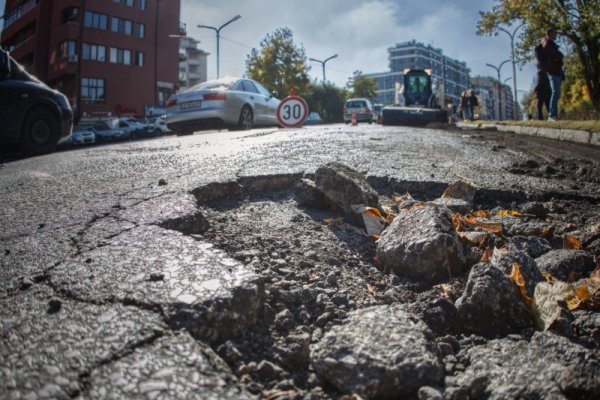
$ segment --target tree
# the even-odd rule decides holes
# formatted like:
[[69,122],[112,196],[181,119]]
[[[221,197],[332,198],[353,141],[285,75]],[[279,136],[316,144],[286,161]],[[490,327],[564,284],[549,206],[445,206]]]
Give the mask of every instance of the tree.
[[367,77],[363,75],[362,71],[355,71],[352,78],[350,78],[347,85],[348,89],[352,91],[352,97],[360,97],[364,98],[373,99],[376,97],[377,88],[377,84],[375,80],[371,78]]
[[246,63],[248,76],[261,83],[278,97],[284,97],[288,95],[293,87],[298,95],[302,95],[306,93],[309,82],[307,59],[304,48],[296,46],[293,41],[293,32],[288,28],[280,28],[265,37],[260,44],[262,50],[253,49],[247,57]]
[[311,84],[306,99],[310,110],[318,112],[324,122],[328,123],[343,122],[343,107],[348,94],[345,90],[334,85],[328,83],[324,84]]
[[[600,17],[600,0],[496,0],[497,3],[490,12],[480,12],[481,16],[478,26],[477,34],[482,35],[498,34],[499,28],[519,22],[525,22],[524,29],[519,37],[518,52],[523,60],[531,59],[531,49],[545,33],[548,28],[554,28],[558,34],[568,45],[567,51],[571,51],[581,68],[581,76],[588,90],[591,102],[595,110],[600,111]],[[573,73],[567,70],[567,74]]]
[[560,108],[568,119],[598,119],[600,115],[598,111],[594,112],[588,89],[582,77],[581,66],[573,55],[565,59],[566,68],[569,73],[562,85],[560,101]]

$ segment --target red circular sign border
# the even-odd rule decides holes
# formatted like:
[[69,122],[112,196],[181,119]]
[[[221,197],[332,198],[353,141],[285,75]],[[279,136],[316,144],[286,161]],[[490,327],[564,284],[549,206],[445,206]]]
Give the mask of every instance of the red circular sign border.
[[[302,126],[306,120],[308,116],[309,112],[309,108],[307,103],[302,97],[296,96],[288,96],[282,100],[277,108],[276,114],[278,122],[284,127],[289,128],[294,128]],[[282,122],[279,113],[280,113],[280,109],[284,106],[286,102],[291,100],[297,100],[302,103],[305,109],[304,115],[302,119],[297,123],[292,125]]]

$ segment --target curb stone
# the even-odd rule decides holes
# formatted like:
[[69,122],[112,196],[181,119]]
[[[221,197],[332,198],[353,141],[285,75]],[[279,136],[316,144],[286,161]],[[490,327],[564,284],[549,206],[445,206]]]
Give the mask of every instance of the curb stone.
[[474,124],[459,122],[455,125],[462,129],[471,129],[476,130],[495,129],[501,132],[509,132],[521,135],[535,136],[562,141],[600,146],[600,132],[590,132],[582,130],[556,128],[534,127],[515,125],[506,125],[490,123],[484,123]]

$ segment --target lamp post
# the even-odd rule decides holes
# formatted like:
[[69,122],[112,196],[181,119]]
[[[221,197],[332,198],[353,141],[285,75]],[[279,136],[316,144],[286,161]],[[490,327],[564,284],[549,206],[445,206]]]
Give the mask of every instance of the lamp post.
[[501,62],[499,66],[496,66],[492,64],[486,63],[486,65],[496,70],[498,78],[499,85],[498,88],[498,120],[502,120],[501,96],[502,85],[501,76],[500,72],[503,65],[512,60],[508,59]]
[[514,100],[515,98],[514,105],[514,117],[517,118],[517,108],[518,106],[516,101],[517,95],[516,71],[515,51],[514,44],[514,39],[516,32],[525,24],[522,23],[516,27],[512,32],[512,33],[505,29],[500,27],[499,30],[505,33],[510,37],[511,49],[511,58],[513,70],[513,82]]
[[327,62],[332,59],[338,57],[338,54],[333,54],[335,55],[331,56],[324,60],[320,60],[313,58],[309,58],[310,62],[311,61],[317,62],[322,64],[323,82],[324,84],[326,81],[325,66],[326,62]]
[[217,79],[220,78],[220,31],[226,26],[240,19],[242,17],[239,15],[237,15],[219,27],[215,27],[203,25],[198,25],[198,29],[199,28],[213,29],[216,33],[216,48],[217,70]]

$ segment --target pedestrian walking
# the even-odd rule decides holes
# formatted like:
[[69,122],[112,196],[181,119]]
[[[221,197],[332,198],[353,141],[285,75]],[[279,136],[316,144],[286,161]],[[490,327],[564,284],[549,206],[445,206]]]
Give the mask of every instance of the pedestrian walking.
[[545,66],[548,77],[551,93],[548,121],[555,121],[558,117],[558,102],[560,97],[561,83],[564,78],[563,61],[563,54],[559,51],[559,47],[556,42],[557,36],[557,32],[551,28],[547,30],[547,34],[542,43],[544,56],[546,65]]
[[472,122],[475,118],[475,109],[478,105],[478,101],[477,97],[472,89],[471,88],[468,92],[468,102],[467,100],[469,111],[469,116]]
[[469,110],[469,95],[467,90],[464,90],[461,94],[460,107],[462,110],[462,117],[465,122],[468,119],[470,119]]
[[537,116],[538,120],[544,120],[543,109],[545,105],[547,115],[550,116],[550,106],[551,90],[547,70],[547,61],[543,47],[543,41],[540,42],[534,49],[534,53],[536,61],[537,74],[536,79],[536,85],[534,88],[534,93],[536,97],[537,109]]
[[534,88],[534,92],[536,97],[537,107],[537,120],[544,120],[543,108],[545,107],[547,115],[550,116],[550,107],[551,91],[550,82],[548,78],[548,74],[543,70],[538,69],[537,76],[537,80],[536,84]]

